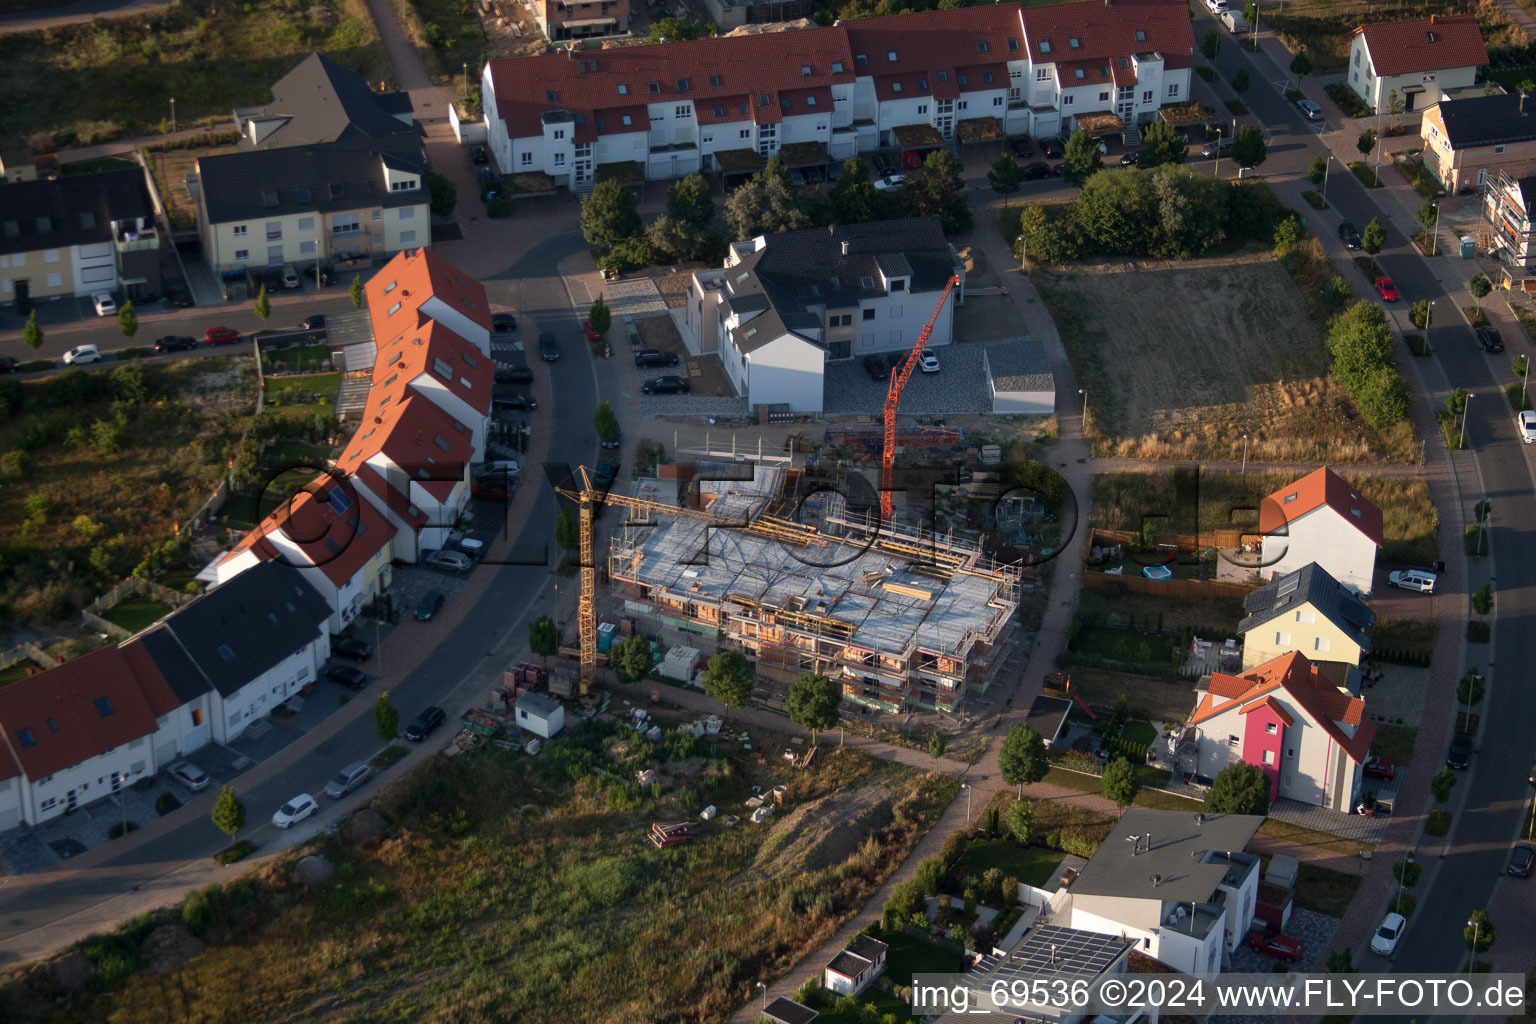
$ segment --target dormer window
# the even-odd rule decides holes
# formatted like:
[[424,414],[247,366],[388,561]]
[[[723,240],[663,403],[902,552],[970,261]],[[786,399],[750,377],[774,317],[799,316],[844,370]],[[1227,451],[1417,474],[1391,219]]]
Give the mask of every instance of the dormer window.
[[866,54],[855,54],[855,62],[856,66],[862,68],[868,66],[868,59]]
[[680,93],[689,91],[690,87],[690,80],[687,78],[681,78],[677,80],[677,88]]
[[719,87],[721,84],[721,79],[719,75],[715,74],[708,75],[709,86],[714,87]]
[[949,74],[947,70],[938,70],[937,75],[938,81],[943,82],[948,82],[949,78]]
[[834,75],[840,75],[844,73],[844,64],[840,61],[835,61],[831,63],[831,70]]
[[1007,41],[1009,52],[1017,52],[1020,48],[1019,40],[1014,37],[1010,37]]
[[653,81],[648,83],[648,90],[651,95],[657,95],[661,93],[661,87],[659,81]]
[[553,90],[546,90],[546,102],[551,103],[557,102],[558,93]]
[[928,79],[920,76],[917,80],[917,86],[919,91],[926,92],[929,90]]
[[985,40],[980,40],[977,44],[978,53],[984,54],[989,52],[989,43]]

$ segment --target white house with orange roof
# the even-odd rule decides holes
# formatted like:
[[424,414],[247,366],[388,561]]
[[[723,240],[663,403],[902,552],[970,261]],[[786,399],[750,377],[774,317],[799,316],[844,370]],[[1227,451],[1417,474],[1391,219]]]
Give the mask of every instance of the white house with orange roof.
[[443,548],[470,499],[470,469],[475,453],[471,429],[412,388],[398,401],[392,402],[366,418],[337,461],[336,468],[356,480],[357,490],[396,530],[393,548],[395,558],[414,564],[424,552]]
[[1377,21],[1355,29],[1350,48],[1349,85],[1373,113],[1386,112],[1395,94],[1405,112],[1424,110],[1446,98],[1451,91],[1475,86],[1480,68],[1490,63],[1476,14],[1434,15],[1427,19]]
[[435,321],[471,344],[487,358],[490,352],[491,316],[490,305],[483,285],[429,250],[423,248],[397,254],[365,283],[364,291],[375,338],[382,350],[384,343],[427,326],[429,321]]
[[484,459],[487,425],[491,406],[494,371],[492,360],[471,343],[433,319],[379,345],[364,419],[376,415],[413,392],[424,396],[471,431],[474,462]]
[[1383,542],[1383,518],[1380,508],[1360,494],[1354,486],[1325,465],[1264,498],[1259,509],[1259,527],[1262,538],[1261,574],[1268,578],[1285,575],[1315,562],[1342,585],[1362,595],[1371,594],[1377,552]]
[[1284,798],[1348,813],[1354,805],[1376,728],[1365,716],[1365,701],[1332,682],[1300,652],[1291,652],[1237,675],[1214,673],[1198,692],[1196,706],[1180,742],[1179,757],[1194,756],[1196,774],[1213,777],[1230,764],[1243,762],[1259,766],[1269,780],[1271,799]]
[[216,560],[200,576],[217,586],[262,562],[275,561],[294,566],[331,608],[330,631],[337,634],[357,617],[363,605],[389,587],[396,526],[360,493],[352,480],[340,475],[322,474],[275,510],[221,559]]

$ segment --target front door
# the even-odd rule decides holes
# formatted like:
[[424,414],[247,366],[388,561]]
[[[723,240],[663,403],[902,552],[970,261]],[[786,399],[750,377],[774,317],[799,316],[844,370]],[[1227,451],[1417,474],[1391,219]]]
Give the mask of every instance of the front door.
[[71,813],[77,808],[78,804],[76,790],[70,789],[66,796],[66,802],[65,813]]
[[29,280],[16,280],[13,285],[15,294],[17,313],[24,316],[30,314],[33,306],[30,296],[30,285]]
[[1405,95],[1405,112],[1410,112],[1414,110],[1419,93],[1415,92],[1407,92]]

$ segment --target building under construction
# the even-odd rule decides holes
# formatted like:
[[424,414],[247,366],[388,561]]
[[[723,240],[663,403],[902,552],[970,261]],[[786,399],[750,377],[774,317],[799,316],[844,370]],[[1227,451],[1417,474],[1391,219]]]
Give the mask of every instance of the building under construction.
[[[820,518],[815,542],[807,543],[803,532],[786,528],[779,540],[771,526],[792,506],[800,470],[761,465],[733,467],[743,479],[713,480],[703,464],[692,484],[671,480],[638,480],[634,496],[707,510],[716,521],[655,516],[645,523],[632,517],[613,529],[606,573],[629,613],[653,628],[664,640],[709,649],[740,649],[755,661],[759,678],[786,684],[805,672],[820,672],[840,682],[847,699],[891,712],[926,707],[951,711],[959,708],[968,690],[986,686],[999,638],[1015,614],[1020,568],[998,563],[974,547],[936,537],[878,535],[830,510]],[[754,522],[752,532],[721,524]]]

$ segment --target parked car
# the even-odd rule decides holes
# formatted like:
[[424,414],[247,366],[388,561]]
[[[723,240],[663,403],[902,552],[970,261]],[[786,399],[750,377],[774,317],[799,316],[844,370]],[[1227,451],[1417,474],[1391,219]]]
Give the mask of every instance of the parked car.
[[204,771],[191,762],[183,760],[172,764],[169,769],[170,775],[194,792],[198,792],[208,787],[211,782],[210,776]]
[[168,292],[167,300],[175,307],[180,308],[187,308],[191,307],[195,304],[193,298],[189,293],[178,289],[173,289]]
[[1360,232],[1350,221],[1342,221],[1338,228],[1338,236],[1343,244],[1349,249],[1356,250],[1362,248],[1362,237]]
[[921,354],[918,361],[919,367],[923,373],[936,373],[940,371],[940,362],[936,354],[928,350],[924,350]]
[[365,662],[373,652],[373,647],[365,641],[351,637],[339,637],[332,640],[331,647],[331,653],[335,656],[357,662]]
[[68,366],[99,362],[102,358],[99,348],[93,344],[83,344],[67,350],[63,357],[63,362]]
[[889,156],[884,153],[878,152],[872,155],[871,162],[879,174],[883,176],[888,176],[894,173],[896,169],[894,163]]
[[485,146],[477,146],[473,152],[473,162],[477,165],[484,165],[488,164],[488,154]]
[[1527,410],[1517,414],[1517,430],[1524,443],[1536,443],[1536,412]]
[[341,799],[371,778],[372,770],[368,763],[360,761],[346,765],[326,786],[323,793],[331,799]]
[[1126,152],[1121,157],[1118,164],[1122,167],[1134,166],[1137,162],[1137,154],[1134,152]]
[[582,327],[587,340],[592,343],[603,339],[604,334],[595,330],[592,325],[590,319],[582,319]]
[[358,669],[349,665],[336,665],[326,669],[324,674],[326,678],[355,691],[363,689],[368,683],[368,677]]
[[676,354],[655,349],[643,349],[635,353],[634,359],[636,367],[672,367],[679,365],[679,359]]
[[1218,15],[1224,12],[1228,9],[1228,0],[1206,0],[1206,5],[1210,13]]
[[1382,276],[1374,279],[1374,287],[1385,302],[1399,302],[1400,294],[1391,278]]
[[417,605],[415,616],[418,621],[427,622],[432,620],[445,604],[445,595],[438,591],[430,591],[422,596]]
[[1369,758],[1363,767],[1363,773],[1365,777],[1387,780],[1395,779],[1396,773],[1396,766],[1390,759],[1378,755]]
[[1423,570],[1411,569],[1390,572],[1388,576],[1388,584],[1395,588],[1414,590],[1423,593],[1433,594],[1437,581],[1435,574]]
[[1303,98],[1296,101],[1296,106],[1308,120],[1322,120],[1324,115],[1322,109],[1319,104],[1312,100],[1307,98]]
[[195,349],[196,340],[189,336],[166,335],[156,340],[155,345],[155,351],[160,352],[183,351]]
[[466,571],[472,566],[472,559],[462,552],[450,550],[437,550],[427,554],[423,560],[426,565],[452,572],[461,572]]
[[319,805],[310,794],[299,794],[288,801],[272,816],[272,824],[281,829],[286,829],[312,815],[319,809]]
[[1218,137],[1216,141],[1205,144],[1201,150],[1203,159],[1213,159],[1231,149],[1235,141],[1235,135],[1225,134]]
[[902,158],[904,167],[911,169],[917,169],[923,166],[924,162],[923,156],[916,150],[909,149],[902,152]]
[[807,184],[807,179],[803,169],[799,167],[790,168],[791,183],[795,186],[803,186]]
[[1518,843],[1513,847],[1506,870],[1509,875],[1521,878],[1528,878],[1532,872],[1533,863],[1536,859],[1536,848],[1527,843]]
[[873,187],[879,191],[894,191],[899,189],[906,184],[906,179],[903,175],[897,174],[893,174],[885,177],[873,183]]
[[616,479],[620,468],[618,463],[607,461],[599,463],[596,467],[592,479],[593,486],[603,489],[610,488]]
[[642,393],[655,395],[686,394],[691,391],[691,383],[685,378],[670,375],[656,378],[647,381],[642,384]]
[[1021,176],[1023,180],[1039,180],[1048,178],[1052,176],[1050,165],[1044,162],[1038,161],[1021,166]]
[[497,411],[505,411],[522,412],[535,410],[538,406],[537,400],[527,395],[521,394],[493,395],[492,408]]
[[1501,334],[1497,329],[1485,327],[1475,328],[1475,336],[1478,343],[1483,350],[1490,353],[1501,352],[1505,349]]
[[0,373],[12,373],[17,372],[21,364],[17,359],[7,356],[0,356]]
[[1294,963],[1300,960],[1303,950],[1302,944],[1293,937],[1277,932],[1253,930],[1249,933],[1247,941],[1249,947],[1269,956]]
[[1406,918],[1398,913],[1390,913],[1385,916],[1372,939],[1370,946],[1372,952],[1379,955],[1388,956],[1393,953],[1400,939],[1406,924]]
[[404,738],[409,741],[416,742],[421,742],[445,721],[445,713],[442,708],[435,706],[429,706],[409,722],[404,732]]
[[557,361],[560,357],[560,349],[559,344],[554,335],[546,332],[540,334],[539,338],[541,359],[548,362]]
[[306,330],[315,331],[325,331],[327,324],[327,318],[325,314],[315,314],[310,316],[303,321],[303,326]]
[[506,500],[515,492],[518,480],[517,475],[504,471],[490,470],[479,473],[473,480],[471,492],[475,497],[492,500]]
[[114,315],[117,311],[117,305],[114,298],[110,293],[103,292],[94,294],[92,298],[96,314],[100,316]]
[[872,380],[878,382],[886,382],[889,378],[889,373],[884,360],[874,355],[866,355],[862,361],[863,368]]
[[295,267],[291,265],[284,265],[281,269],[282,286],[286,289],[300,288],[301,282],[299,275]]
[[622,431],[616,432],[613,437],[606,439],[600,439],[600,447],[605,450],[619,450],[622,446]]
[[842,177],[843,171],[841,163],[834,161],[830,161],[825,167],[823,171],[826,181],[830,183],[836,183]]
[[1472,750],[1472,737],[1465,733],[1458,733],[1453,736],[1446,758],[1446,766],[1458,770],[1463,770],[1469,767]]
[[492,318],[492,330],[496,333],[509,333],[517,330],[517,321],[515,315],[508,313],[493,313]]
[[209,327],[205,332],[205,341],[211,345],[223,345],[239,343],[242,339],[241,332],[235,329],[221,326]]
[[1064,155],[1064,142],[1058,138],[1042,139],[1041,146],[1041,153],[1049,160],[1060,160]]
[[518,366],[502,364],[497,364],[494,374],[494,383],[532,383],[533,375],[531,368],[525,366]]

